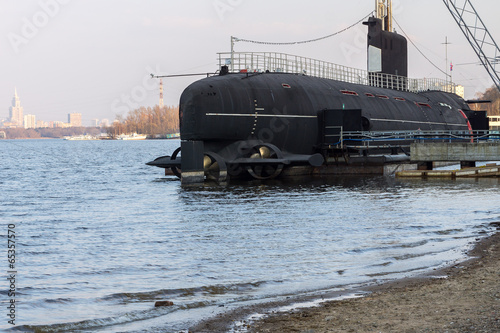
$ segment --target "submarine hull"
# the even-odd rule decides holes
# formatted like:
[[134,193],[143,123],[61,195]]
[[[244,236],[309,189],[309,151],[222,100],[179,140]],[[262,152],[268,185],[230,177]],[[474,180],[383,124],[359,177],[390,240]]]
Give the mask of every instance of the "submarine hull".
[[186,88],[181,97],[180,108],[181,140],[204,141],[207,145],[245,140],[261,140],[275,145],[285,152],[304,154],[314,154],[322,141],[321,132],[325,110],[339,110],[343,117],[344,131],[465,130],[469,130],[468,122],[460,110],[468,108],[464,100],[454,94],[439,92],[414,93],[380,88],[312,77],[287,74],[264,73],[255,75],[231,74],[203,79]]
[[320,166],[327,158],[324,147],[338,145],[341,132],[437,131],[471,131],[471,126],[466,114],[469,110],[466,102],[457,95],[439,91],[429,91],[417,93],[387,89],[301,75],[278,73],[243,74],[213,76],[197,81],[186,88],[181,96],[179,113],[183,160],[178,153],[174,158],[167,156],[148,164],[173,169],[177,175],[187,174],[196,176],[196,183],[209,174],[216,180],[245,175],[260,179],[275,178],[285,168],[295,165]]

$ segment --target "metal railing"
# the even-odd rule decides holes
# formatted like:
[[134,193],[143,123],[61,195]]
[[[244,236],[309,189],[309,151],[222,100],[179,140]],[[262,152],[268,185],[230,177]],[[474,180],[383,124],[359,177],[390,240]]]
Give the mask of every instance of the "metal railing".
[[326,145],[337,148],[352,147],[358,147],[363,146],[368,148],[374,144],[391,147],[393,142],[397,147],[403,144],[408,145],[414,142],[455,142],[459,141],[466,142],[500,142],[500,131],[446,131],[442,130],[432,131],[394,131],[390,132],[380,131],[344,131],[341,129],[338,134],[331,135],[339,138],[339,141],[333,144]]
[[431,90],[436,90],[455,93],[457,85],[440,79],[411,79],[406,77],[382,73],[369,72],[365,70],[348,67],[315,59],[281,53],[269,52],[228,52],[224,53],[218,53],[219,69],[223,66],[228,66],[230,72],[262,73],[267,71],[272,72],[278,72],[310,76],[364,85],[405,91],[416,92]]

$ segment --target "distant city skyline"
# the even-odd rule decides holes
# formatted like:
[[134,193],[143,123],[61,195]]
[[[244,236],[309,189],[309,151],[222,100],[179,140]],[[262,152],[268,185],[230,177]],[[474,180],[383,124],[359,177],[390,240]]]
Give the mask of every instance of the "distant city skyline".
[[0,119],[0,128],[26,128],[24,129],[35,128],[60,127],[90,127],[93,123],[97,127],[104,127],[109,126],[109,119],[102,119],[100,122],[98,119],[94,119],[87,125],[82,123],[82,113],[68,113],[67,116],[68,121],[67,123],[60,121],[51,121],[37,120],[36,114],[24,114],[24,109],[21,105],[21,100],[18,94],[17,87],[14,87],[14,96],[12,99],[12,104],[8,109],[9,111],[9,115],[8,119]]

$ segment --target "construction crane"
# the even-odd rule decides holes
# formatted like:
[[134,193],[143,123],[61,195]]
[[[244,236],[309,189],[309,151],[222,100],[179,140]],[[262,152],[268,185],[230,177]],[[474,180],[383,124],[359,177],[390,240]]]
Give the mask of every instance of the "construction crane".
[[482,64],[494,82],[498,90],[500,91],[500,77],[499,73],[496,69],[496,65],[500,60],[500,49],[472,4],[470,0],[442,0],[450,12],[462,31],[479,58]]

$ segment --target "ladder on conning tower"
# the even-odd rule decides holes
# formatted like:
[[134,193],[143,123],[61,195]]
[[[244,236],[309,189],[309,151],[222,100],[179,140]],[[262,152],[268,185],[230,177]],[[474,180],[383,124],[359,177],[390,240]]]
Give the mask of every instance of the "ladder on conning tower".
[[442,0],[445,4],[479,58],[482,64],[494,82],[498,90],[500,91],[500,75],[496,68],[497,63],[500,61],[500,49],[472,4],[470,0]]

